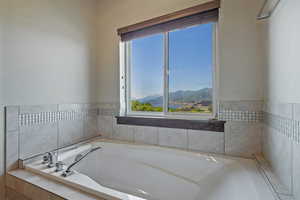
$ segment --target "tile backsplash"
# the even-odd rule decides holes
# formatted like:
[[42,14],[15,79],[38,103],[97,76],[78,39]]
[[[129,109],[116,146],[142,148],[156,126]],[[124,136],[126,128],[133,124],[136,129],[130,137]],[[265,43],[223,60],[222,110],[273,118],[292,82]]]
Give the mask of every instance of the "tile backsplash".
[[263,102],[261,101],[222,101],[219,103],[218,110],[218,119],[221,120],[229,121],[250,122],[261,122],[263,119],[263,112],[262,108],[263,106]]
[[25,159],[38,154],[50,151],[94,137],[99,136],[97,116],[99,115],[98,104],[62,104],[58,105],[25,106],[6,106],[6,169],[9,170],[17,167],[17,159]]
[[263,152],[264,156],[268,161],[272,167],[273,171],[279,179],[282,185],[286,187],[285,190],[278,190],[277,193],[288,196],[292,197],[293,195],[296,199],[300,198],[300,176],[299,172],[300,164],[300,159],[299,155],[300,149],[300,104],[295,103],[273,102],[266,102],[264,106],[264,115],[263,138]]
[[119,105],[114,103],[88,104],[68,104],[33,106],[10,106],[6,107],[6,157],[7,169],[16,168],[18,158],[24,159],[32,156],[38,154],[69,145],[100,135],[105,138],[177,148],[193,151],[216,153],[246,157],[251,157],[255,154],[261,152],[262,116],[262,102],[258,101],[224,101],[219,103],[218,112],[219,119],[226,120],[225,132],[198,131],[185,129],[165,128],[139,126],[121,125],[117,124],[114,116],[118,115],[119,109]]
[[118,105],[109,104],[99,105],[101,110],[98,119],[99,130],[102,135],[107,138],[149,144],[178,148],[194,151],[218,153],[246,157],[253,157],[253,154],[260,153],[262,148],[261,141],[263,113],[262,109],[263,105],[263,101],[223,101],[219,103],[218,110],[218,119],[227,121],[224,132],[196,131],[184,129],[164,128],[141,126],[117,125],[114,116],[118,109]]

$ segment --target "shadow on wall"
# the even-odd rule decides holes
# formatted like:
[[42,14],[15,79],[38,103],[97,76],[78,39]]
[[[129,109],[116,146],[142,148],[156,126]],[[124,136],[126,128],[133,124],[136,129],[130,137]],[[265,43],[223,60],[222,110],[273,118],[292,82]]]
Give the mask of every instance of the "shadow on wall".
[[0,199],[4,199],[4,170],[5,172],[4,167],[4,146],[5,148],[4,139],[4,108],[1,104],[0,111]]

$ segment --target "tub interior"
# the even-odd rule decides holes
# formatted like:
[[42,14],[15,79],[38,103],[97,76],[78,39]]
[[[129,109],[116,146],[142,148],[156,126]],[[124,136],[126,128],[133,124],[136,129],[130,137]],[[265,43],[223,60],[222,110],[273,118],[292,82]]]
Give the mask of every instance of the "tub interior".
[[[81,162],[73,168],[77,172],[66,178],[61,177],[59,173],[52,173],[52,177],[56,177],[57,180],[62,181],[81,188],[89,188],[92,193],[99,195],[108,195],[107,199],[138,199],[161,200],[231,200],[259,200],[274,199],[273,195],[266,182],[260,173],[254,160],[217,155],[187,152],[178,150],[159,147],[133,144],[116,143],[109,141],[98,141],[83,145],[79,148],[61,153],[60,157],[67,165],[70,164],[78,153],[83,153],[92,147],[99,146],[103,148],[90,154]],[[52,169],[45,169],[38,162],[27,165],[27,169],[49,174]],[[84,182],[83,179],[88,180],[83,184],[79,184]],[[103,188],[109,191],[105,193]],[[114,192],[119,193],[116,196]]]

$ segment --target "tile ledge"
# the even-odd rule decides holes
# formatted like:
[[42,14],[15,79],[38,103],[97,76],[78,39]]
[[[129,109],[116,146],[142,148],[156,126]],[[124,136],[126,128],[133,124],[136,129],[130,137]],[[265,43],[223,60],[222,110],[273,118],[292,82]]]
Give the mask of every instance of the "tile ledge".
[[[48,179],[44,177],[25,170],[23,169],[15,169],[17,170],[13,170],[6,173],[6,176],[12,176],[12,177],[30,184],[45,191],[53,194],[61,198],[68,200],[73,200],[77,199],[84,200],[104,200],[104,199],[97,197],[91,195],[84,192],[55,181]],[[6,178],[6,187],[10,187]],[[15,190],[17,188],[12,188],[13,189]],[[43,183],[45,184],[40,184]]]

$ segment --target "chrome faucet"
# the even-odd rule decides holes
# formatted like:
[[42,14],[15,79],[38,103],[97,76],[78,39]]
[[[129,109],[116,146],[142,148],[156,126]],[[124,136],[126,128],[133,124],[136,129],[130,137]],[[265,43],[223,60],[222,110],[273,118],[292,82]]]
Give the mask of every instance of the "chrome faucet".
[[43,156],[43,162],[41,163],[46,164],[48,163],[47,167],[50,168],[54,167],[55,164],[54,163],[55,152],[47,152],[46,155]]
[[88,155],[93,152],[97,150],[101,149],[101,147],[96,147],[91,149],[88,152],[82,155],[83,154],[78,154],[75,158],[74,162],[70,165],[68,167],[62,174],[63,177],[66,177],[74,173],[73,172],[71,169],[78,163]]
[[55,172],[58,172],[63,171],[63,167],[65,164],[65,163],[61,161],[57,161],[59,162],[55,163],[55,168],[56,166]]

